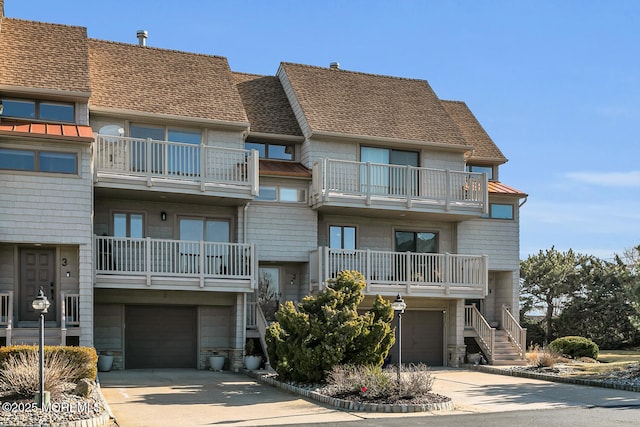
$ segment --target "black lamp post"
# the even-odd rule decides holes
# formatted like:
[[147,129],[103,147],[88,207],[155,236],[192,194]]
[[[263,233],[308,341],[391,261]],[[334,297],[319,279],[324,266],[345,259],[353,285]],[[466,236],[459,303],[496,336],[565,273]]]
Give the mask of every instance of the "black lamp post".
[[392,307],[394,311],[398,317],[397,340],[398,348],[398,361],[397,374],[398,390],[400,393],[401,375],[401,365],[402,361],[401,342],[401,319],[405,309],[406,309],[406,304],[399,293],[396,298],[392,303]]
[[32,302],[33,309],[40,312],[39,325],[39,396],[38,407],[43,410],[44,404],[44,319],[50,305],[50,304],[41,286],[37,297]]

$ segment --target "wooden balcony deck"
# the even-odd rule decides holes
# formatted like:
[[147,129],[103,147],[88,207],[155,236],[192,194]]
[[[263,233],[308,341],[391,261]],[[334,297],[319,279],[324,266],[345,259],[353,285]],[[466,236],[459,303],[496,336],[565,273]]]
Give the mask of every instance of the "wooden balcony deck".
[[138,189],[193,194],[203,194],[213,196],[249,200],[258,194],[258,157],[255,151],[156,140],[102,135],[97,134],[95,141],[95,173],[94,180],[96,187],[130,189]]
[[488,182],[485,174],[460,171],[443,170],[406,166],[357,162],[328,159],[324,159],[313,166],[313,179],[311,191],[311,203],[314,208],[319,209],[335,207],[348,208],[382,209],[470,216],[481,216],[487,214],[488,204]]
[[140,239],[130,238],[118,238],[106,236],[95,236],[96,272],[96,287],[111,288],[140,289],[183,290],[249,292],[255,289],[255,247],[251,244],[175,240],[144,238]]

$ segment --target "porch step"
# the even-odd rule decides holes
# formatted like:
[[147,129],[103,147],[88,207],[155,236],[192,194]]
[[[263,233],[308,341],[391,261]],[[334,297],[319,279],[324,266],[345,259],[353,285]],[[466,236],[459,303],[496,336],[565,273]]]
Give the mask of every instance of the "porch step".
[[[18,345],[23,344],[28,345],[38,345],[39,337],[39,328],[15,328],[11,330],[11,345]],[[44,335],[44,345],[61,345],[62,339],[62,333],[60,328],[45,328]]]
[[507,335],[506,331],[502,330],[495,330],[494,350],[493,365],[526,365],[527,361],[521,359],[519,354]]

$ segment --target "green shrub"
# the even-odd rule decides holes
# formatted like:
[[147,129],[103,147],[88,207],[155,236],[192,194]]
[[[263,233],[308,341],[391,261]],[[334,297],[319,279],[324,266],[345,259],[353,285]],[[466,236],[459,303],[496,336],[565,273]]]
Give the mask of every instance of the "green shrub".
[[328,284],[327,288],[315,296],[306,296],[297,307],[290,300],[281,306],[276,314],[276,321],[269,326],[266,333],[267,349],[270,363],[282,380],[291,380],[308,383],[324,382],[326,374],[336,365],[347,364],[381,366],[395,340],[390,324],[393,317],[393,310],[390,303],[377,296],[372,308],[364,314],[359,314],[357,308],[364,298],[363,289],[366,285],[362,274],[356,271],[341,271],[334,282]]
[[[44,349],[45,360],[53,354],[58,354],[74,366],[74,376],[68,379],[71,382],[75,382],[83,378],[88,378],[95,381],[97,374],[97,364],[98,356],[94,348],[89,347],[67,346],[45,346]],[[26,345],[16,345],[14,346],[0,347],[0,369],[3,369],[8,360],[20,353],[25,353],[38,352],[38,346]]]
[[576,336],[568,336],[555,339],[548,346],[550,350],[568,357],[575,359],[582,357],[588,357],[593,359],[597,359],[599,352],[599,346],[591,340],[587,338]]

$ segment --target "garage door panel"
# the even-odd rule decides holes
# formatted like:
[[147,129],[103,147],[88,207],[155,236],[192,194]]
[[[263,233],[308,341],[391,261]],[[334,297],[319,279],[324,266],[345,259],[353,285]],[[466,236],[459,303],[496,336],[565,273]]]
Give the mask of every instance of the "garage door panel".
[[125,306],[125,365],[127,369],[154,368],[196,368],[197,337],[196,339],[197,322],[195,307],[172,306]]
[[[402,316],[402,360],[403,364],[412,363],[424,363],[430,366],[443,366],[443,316],[441,311],[406,311]],[[394,345],[390,352],[391,359],[391,363],[395,363],[397,359],[397,344]],[[394,320],[393,325],[397,327],[397,316]]]

